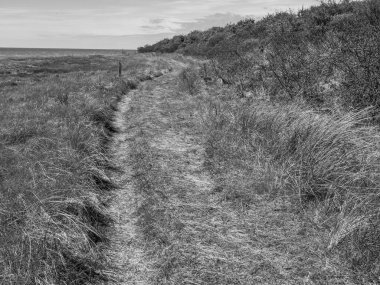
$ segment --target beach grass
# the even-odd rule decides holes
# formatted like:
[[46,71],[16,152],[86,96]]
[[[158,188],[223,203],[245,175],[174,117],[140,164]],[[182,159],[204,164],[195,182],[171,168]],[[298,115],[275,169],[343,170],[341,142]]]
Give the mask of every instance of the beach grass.
[[[110,191],[116,187],[109,177],[114,168],[109,158],[108,144],[113,134],[118,131],[113,125],[112,120],[119,99],[130,90],[137,87],[139,78],[153,72],[154,65],[144,57],[120,57],[91,56],[87,57],[71,57],[8,59],[0,61],[1,76],[0,103],[0,221],[2,229],[0,233],[0,284],[92,284],[102,279],[100,272],[105,263],[101,253],[106,241],[105,234],[106,229],[112,222],[106,208]],[[117,71],[119,60],[123,66],[123,77],[119,79]]]

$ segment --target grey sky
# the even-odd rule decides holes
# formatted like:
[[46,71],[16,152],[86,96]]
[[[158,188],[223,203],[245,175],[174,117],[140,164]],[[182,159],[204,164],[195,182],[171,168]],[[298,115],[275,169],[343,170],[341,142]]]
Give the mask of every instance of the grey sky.
[[317,0],[171,0],[141,0],[135,1],[127,0],[0,0],[0,47],[51,47],[74,48],[133,48],[162,39],[176,34],[187,33],[195,29],[206,29],[213,26],[221,26],[247,17],[260,18],[269,13],[291,9],[295,10],[317,4]]

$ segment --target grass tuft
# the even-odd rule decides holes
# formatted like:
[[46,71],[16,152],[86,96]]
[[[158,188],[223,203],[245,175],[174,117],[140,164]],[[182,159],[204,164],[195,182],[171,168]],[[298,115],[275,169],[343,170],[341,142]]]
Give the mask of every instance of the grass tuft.
[[[279,105],[264,101],[220,101],[211,104],[208,112],[210,125],[207,153],[209,160],[213,161],[217,157],[223,157],[222,161],[227,161],[229,156],[241,158],[235,162],[244,165],[245,157],[256,156],[256,164],[267,165],[264,169],[273,172],[270,180],[266,180],[264,173],[254,179],[264,183],[255,183],[252,189],[261,188],[263,192],[292,197],[294,205],[299,209],[305,209],[314,204],[314,219],[320,227],[328,227],[331,233],[329,243],[325,245],[327,251],[340,253],[352,268],[355,276],[367,282],[377,282],[380,248],[378,227],[379,223],[380,153],[380,137],[378,128],[370,124],[370,110],[367,109],[359,112],[335,113],[329,114],[317,112],[297,104]],[[218,192],[228,190],[225,194],[226,199],[238,200],[250,204],[250,192],[234,190],[230,183],[226,188],[221,181]],[[245,164],[247,180],[252,181],[250,173],[258,171]],[[212,170],[218,171],[214,164]]]
[[182,70],[179,75],[179,83],[180,89],[190,93],[192,95],[196,94],[200,89],[200,77],[198,71],[195,67],[187,67]]

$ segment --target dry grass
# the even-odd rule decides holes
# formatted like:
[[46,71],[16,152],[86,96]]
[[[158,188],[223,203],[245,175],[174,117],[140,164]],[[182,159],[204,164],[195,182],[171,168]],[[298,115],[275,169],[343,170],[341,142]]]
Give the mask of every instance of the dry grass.
[[[297,104],[278,105],[251,98],[238,99],[232,88],[213,85],[205,86],[194,67],[177,72],[179,78],[169,77],[151,80],[167,72],[175,59],[137,56],[123,59],[124,81],[116,77],[118,58],[61,59],[72,64],[72,69],[56,61],[34,62],[37,73],[30,69],[31,60],[1,63],[0,116],[0,226],[7,230],[0,233],[0,279],[2,284],[92,284],[101,281],[104,264],[102,250],[107,225],[112,222],[107,212],[108,192],[115,187],[108,176],[113,167],[108,157],[108,142],[113,133],[118,131],[112,122],[117,100],[130,89],[134,89],[140,80],[150,80],[131,100],[131,108],[127,115],[130,138],[130,164],[133,168],[138,224],[154,266],[151,278],[153,284],[379,284],[379,165],[380,159],[379,130],[367,123],[367,111],[356,113],[319,113]],[[188,67],[190,62],[178,57],[175,69]],[[66,68],[57,76],[57,69]]]
[[[359,283],[378,282],[379,246],[378,237],[379,215],[378,208],[380,181],[380,136],[377,128],[368,124],[369,118],[368,111],[345,113],[322,114],[296,104],[278,105],[260,100],[246,100],[238,101],[219,94],[219,97],[212,97],[208,110],[209,139],[208,155],[212,162],[212,170],[223,173],[216,177],[229,177],[221,181],[221,187],[230,179],[228,174],[236,168],[246,171],[241,183],[248,180],[255,185],[260,185],[262,192],[271,193],[274,197],[283,196],[290,197],[294,208],[301,209],[302,216],[313,222],[309,225],[330,233],[328,239],[321,244],[326,254],[341,255],[351,269],[353,280]],[[243,191],[231,190],[231,183],[227,183],[230,187],[228,191],[223,191],[227,199],[237,198],[250,205],[253,194],[248,190]],[[254,165],[264,165],[264,171],[258,172]],[[234,179],[232,189],[242,189]],[[231,167],[226,174],[222,171],[226,166]],[[256,158],[249,162],[249,156]]]
[[[151,284],[359,284],[378,283],[377,194],[379,187],[379,137],[377,128],[367,125],[367,113],[319,113],[296,104],[278,105],[262,100],[238,98],[232,88],[212,85],[206,86],[198,80],[196,93],[182,86],[188,80],[179,71],[177,77],[148,82],[131,100],[131,108],[127,115],[128,131],[134,134],[129,140],[133,180],[135,187],[137,226],[146,243],[147,256],[151,261],[150,280]],[[186,73],[192,72],[198,78],[196,69],[188,69]]]
[[130,89],[135,88],[140,75],[145,74],[148,66],[153,69],[163,63],[154,63],[140,56],[121,58],[125,73],[131,80],[123,81],[116,77],[118,58],[102,57],[77,58],[71,57],[44,59],[2,60],[0,65],[3,70],[0,80],[15,84],[5,84],[0,91],[0,185],[0,222],[3,229],[0,234],[0,284],[93,284],[103,278],[98,273],[103,264],[101,249],[106,227],[111,221],[106,211],[107,192],[115,187],[108,176],[113,167],[108,158],[108,140],[116,130],[112,125],[113,114],[118,99]]
[[146,245],[145,258],[150,260],[150,284],[351,284],[347,273],[336,257],[326,257],[326,249],[330,232],[325,228],[311,227],[312,223],[306,218],[302,218],[294,209],[291,196],[281,195],[285,170],[274,164],[264,147],[250,145],[248,135],[243,136],[237,120],[235,125],[231,120],[238,117],[232,109],[227,111],[225,104],[230,103],[237,98],[228,97],[228,89],[225,98],[214,97],[211,92],[220,93],[213,87],[208,94],[205,90],[191,96],[187,90],[173,88],[181,78],[166,78],[146,83],[130,100],[130,110],[126,115],[130,155],[129,162],[133,167],[134,199],[137,209],[137,229],[144,238]]
[[187,67],[182,70],[179,75],[179,88],[193,95],[200,91],[200,77],[197,70],[193,67]]

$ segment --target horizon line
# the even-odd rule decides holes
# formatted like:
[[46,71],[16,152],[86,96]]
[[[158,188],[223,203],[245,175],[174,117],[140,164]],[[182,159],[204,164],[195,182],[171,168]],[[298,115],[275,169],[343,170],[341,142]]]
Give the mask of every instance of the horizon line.
[[57,47],[53,48],[47,47],[20,47],[4,46],[0,46],[0,49],[57,49],[76,50],[119,50],[124,51],[122,50],[131,51],[137,51],[137,48],[134,49],[130,48],[77,48],[69,47],[71,48],[63,47]]

